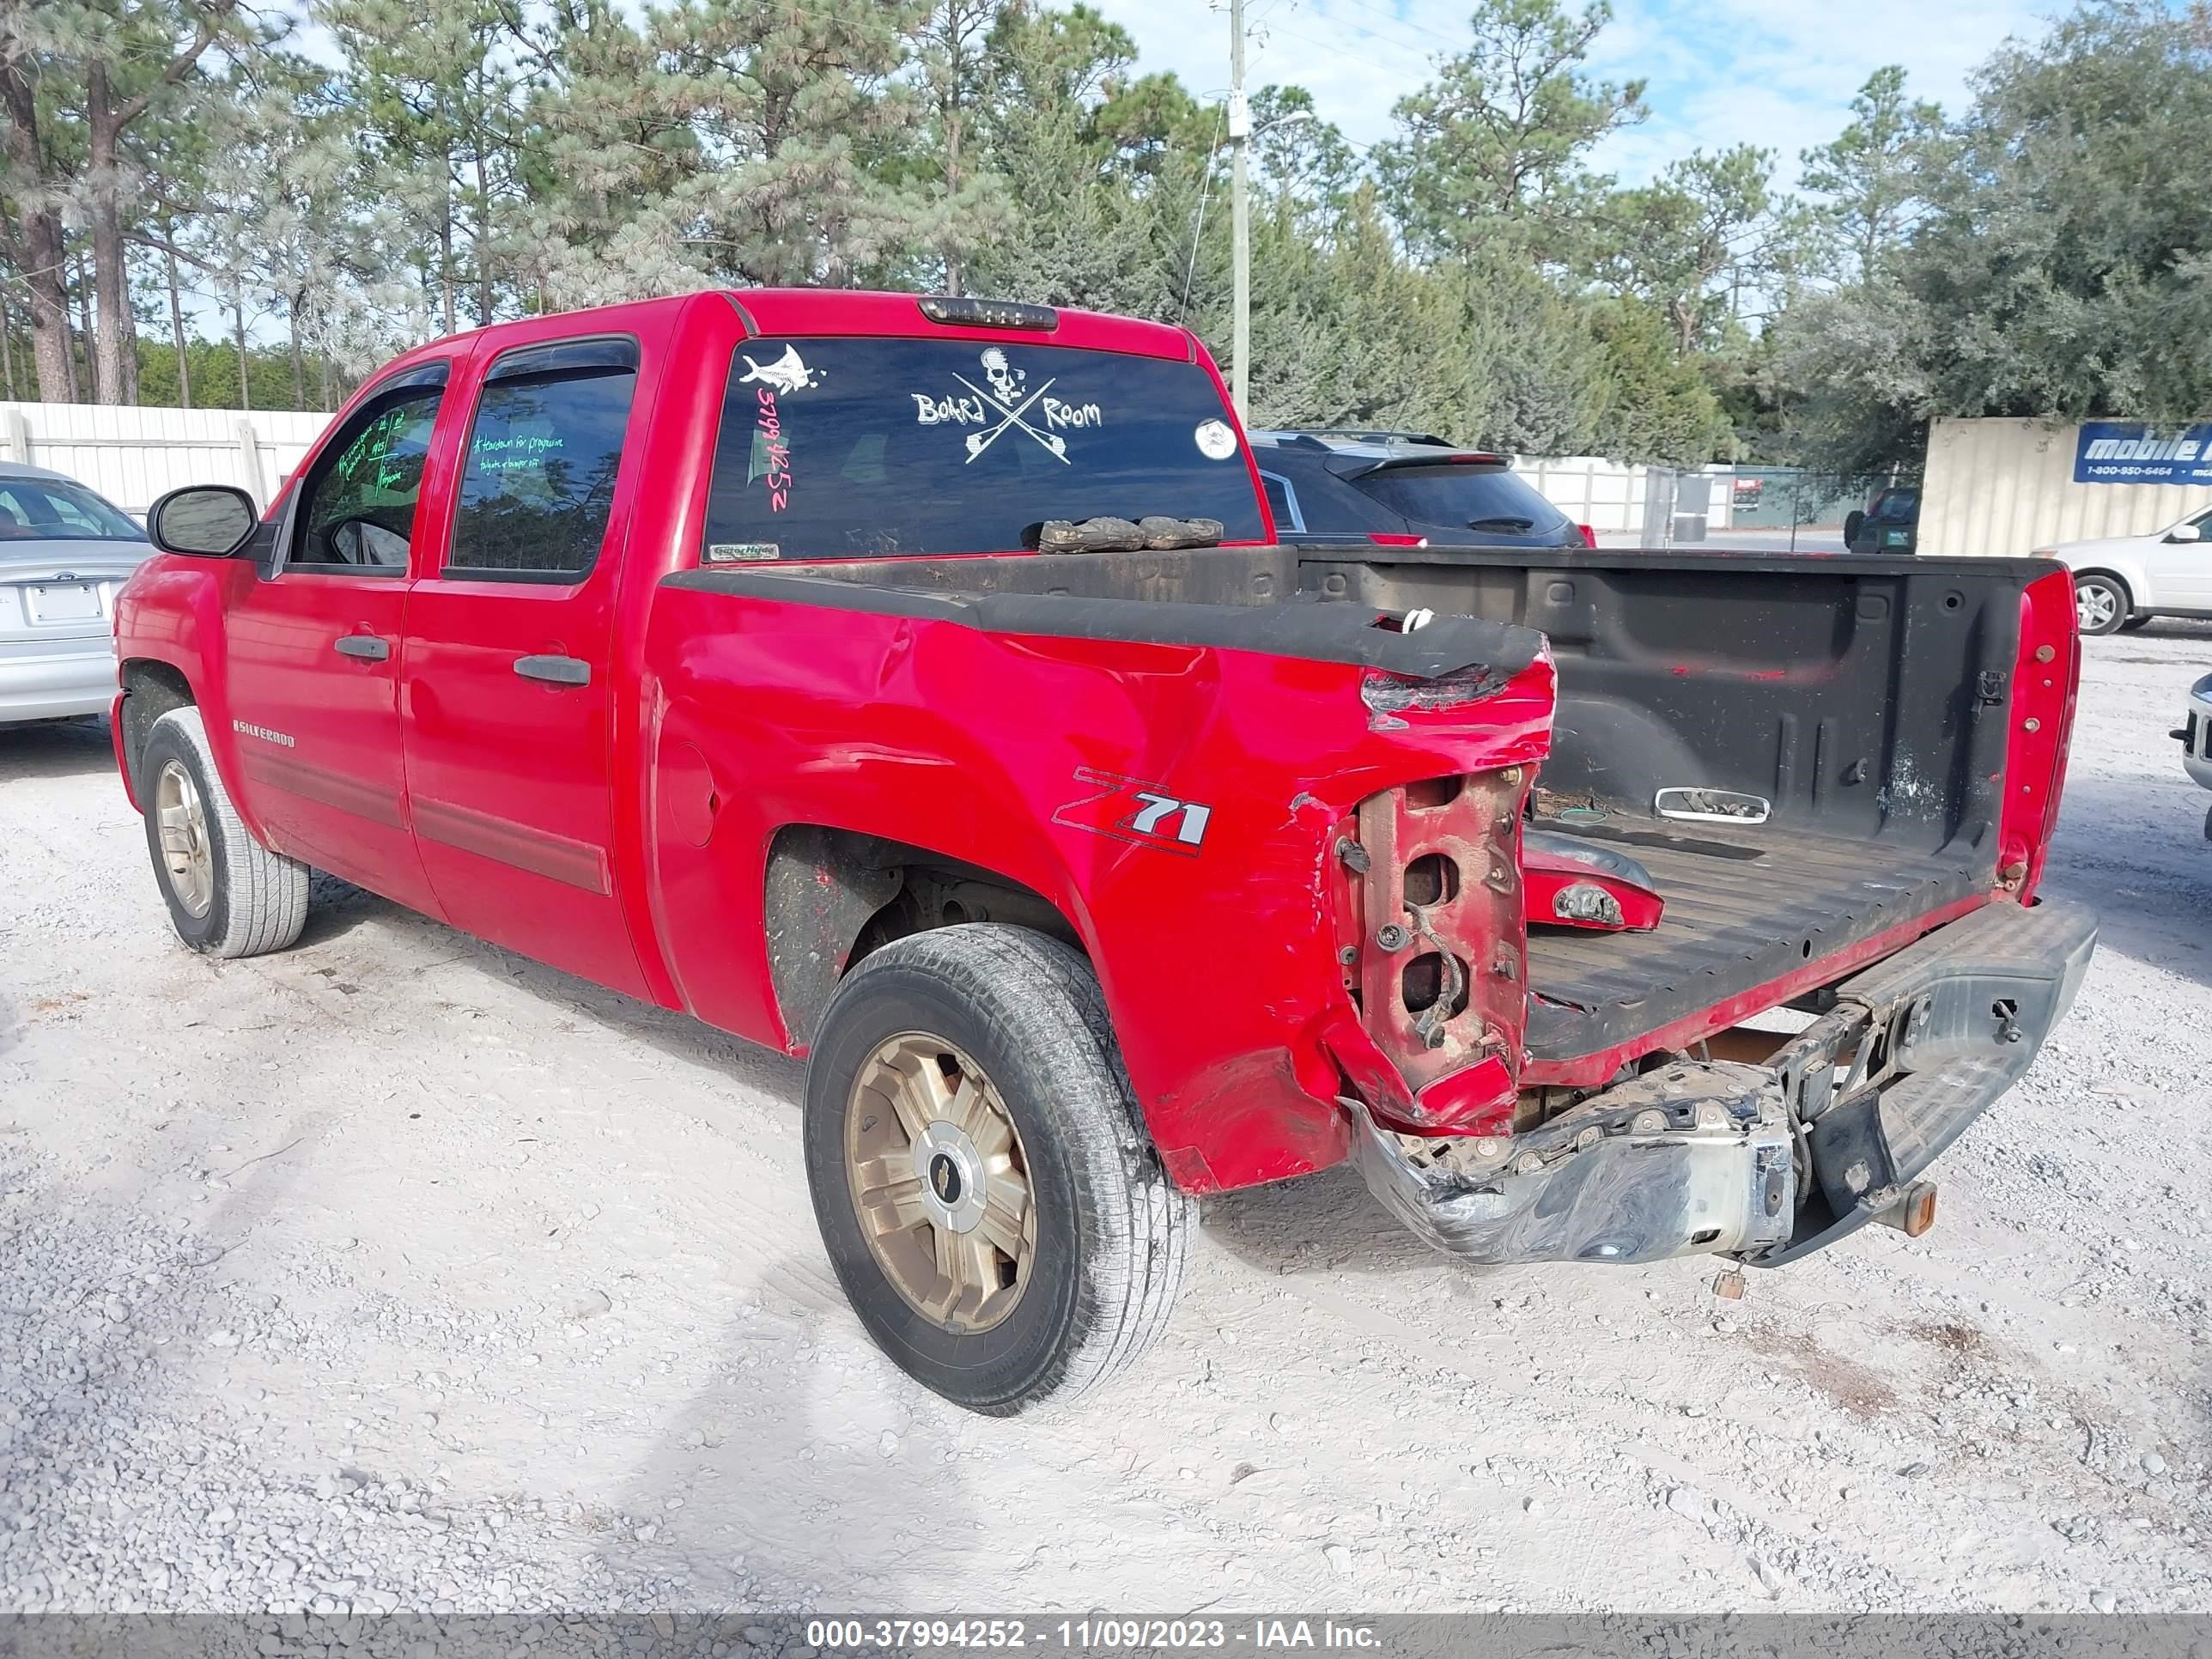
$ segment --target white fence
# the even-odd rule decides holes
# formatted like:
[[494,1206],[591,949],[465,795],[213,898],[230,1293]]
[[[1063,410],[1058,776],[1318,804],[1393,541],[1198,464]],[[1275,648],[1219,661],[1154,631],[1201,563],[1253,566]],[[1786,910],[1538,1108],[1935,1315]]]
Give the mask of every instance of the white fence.
[[2057,542],[2155,532],[2212,503],[2212,487],[2075,483],[2073,475],[2079,428],[2073,425],[2014,418],[1942,418],[1934,422],[1929,439],[1919,523],[1918,550],[1924,554],[2018,556]]
[[[1644,545],[1655,534],[1651,509],[1654,469],[1595,457],[1517,458],[1513,470],[1575,523],[1586,526],[1610,544]],[[1704,515],[1708,532],[1729,527],[1734,472],[1726,466],[1709,466],[1697,470],[1711,480]],[[1680,489],[1667,469],[1656,470],[1662,495],[1657,504],[1662,526],[1671,511],[1669,489]]]
[[244,488],[265,507],[331,418],[313,412],[206,410],[0,401],[0,458],[53,469],[78,480],[126,511],[142,517],[154,500],[170,489],[194,483],[230,483]]
[[1587,525],[1601,536],[1640,533],[1644,526],[1649,477],[1646,467],[1623,465],[1593,457],[1517,458],[1513,470],[1577,525]]

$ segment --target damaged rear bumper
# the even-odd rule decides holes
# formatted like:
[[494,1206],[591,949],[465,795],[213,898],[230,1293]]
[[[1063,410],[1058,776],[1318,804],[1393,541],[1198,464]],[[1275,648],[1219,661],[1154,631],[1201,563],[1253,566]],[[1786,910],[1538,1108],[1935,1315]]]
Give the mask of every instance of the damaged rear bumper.
[[1544,1124],[1511,1138],[1421,1139],[1389,1132],[1351,1100],[1354,1156],[1371,1191],[1410,1231],[1442,1252],[1486,1264],[1563,1261],[1636,1262],[1717,1251],[1778,1266],[1832,1243],[1901,1202],[1907,1185],[2022,1074],[2073,1000],[2095,945],[2095,917],[2085,907],[2049,900],[2030,909],[2000,901],[1945,927],[1834,988],[1830,1009],[1761,1066],[1680,1060],[1608,1089]]
[[1680,1062],[1614,1087],[1540,1127],[1511,1138],[1419,1140],[1383,1129],[1358,1103],[1347,1103],[1354,1118],[1353,1155],[1372,1193],[1412,1231],[1437,1249],[1470,1261],[1491,1264],[1577,1260],[1632,1264],[1694,1251],[1759,1249],[1787,1240],[1796,1208],[1792,1136],[1778,1080],[1764,1068],[1737,1064]]

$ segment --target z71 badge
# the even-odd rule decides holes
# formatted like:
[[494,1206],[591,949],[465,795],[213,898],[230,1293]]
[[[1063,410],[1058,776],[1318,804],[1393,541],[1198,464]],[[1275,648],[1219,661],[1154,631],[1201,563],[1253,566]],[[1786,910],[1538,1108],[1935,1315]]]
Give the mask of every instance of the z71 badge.
[[1179,799],[1147,782],[1090,768],[1077,768],[1075,781],[1096,788],[1095,793],[1062,806],[1053,815],[1055,823],[1188,857],[1198,856],[1212,814],[1212,806]]

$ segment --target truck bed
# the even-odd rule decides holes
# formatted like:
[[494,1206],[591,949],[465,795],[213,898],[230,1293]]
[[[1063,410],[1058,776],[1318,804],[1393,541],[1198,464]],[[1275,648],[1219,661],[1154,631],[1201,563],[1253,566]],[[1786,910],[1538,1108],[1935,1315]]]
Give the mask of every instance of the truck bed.
[[1615,1048],[1838,951],[1989,890],[1986,858],[1957,844],[1942,852],[1913,854],[1877,842],[1843,841],[1791,830],[1698,825],[1697,835],[1674,834],[1659,826],[1577,825],[1578,838],[1626,853],[1647,868],[1667,904],[1660,927],[1640,934],[1532,926],[1528,947],[1530,1006],[1525,1041],[1532,1060],[1562,1061]]
[[[1553,1064],[1601,1054],[1802,969],[1842,952],[1991,890],[2022,589],[2043,568],[2022,560],[1761,555],[1703,550],[1484,550],[1306,546],[1093,555],[859,561],[694,573],[678,584],[766,593],[848,590],[836,603],[903,614],[961,614],[973,625],[1126,638],[1183,639],[1286,653],[1384,663],[1379,653],[1481,648],[1496,663],[1540,634],[1558,665],[1558,711],[1539,788],[1539,823],[1625,852],[1646,866],[1667,908],[1651,933],[1531,928],[1526,1042],[1532,1061]],[[1768,805],[1763,823],[1686,822],[1656,811],[1662,791],[1725,790]],[[1373,615],[1431,609],[1440,621],[1410,635],[1328,626],[1340,610]]]

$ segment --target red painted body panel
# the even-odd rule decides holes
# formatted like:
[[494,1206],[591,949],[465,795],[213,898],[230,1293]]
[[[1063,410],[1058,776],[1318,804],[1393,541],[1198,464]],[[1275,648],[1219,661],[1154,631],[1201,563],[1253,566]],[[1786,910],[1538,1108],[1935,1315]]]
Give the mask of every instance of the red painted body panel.
[[[404,579],[319,572],[287,581],[234,581],[224,609],[224,650],[233,714],[240,782],[257,804],[262,832],[272,847],[413,908],[438,912],[404,810],[398,659],[410,594]],[[368,662],[337,654],[337,641],[344,635],[372,635],[391,642],[391,659]],[[231,575],[252,573],[235,562]]]
[[[406,787],[416,842],[438,900],[453,926],[636,997],[656,997],[661,985],[645,974],[620,895],[614,802],[637,787],[627,778],[617,790],[613,769],[616,713],[629,700],[614,661],[615,633],[629,543],[657,446],[648,442],[653,398],[672,359],[666,343],[679,310],[652,302],[574,317],[541,317],[484,331],[441,412],[441,473],[458,481],[479,379],[500,351],[585,335],[638,337],[641,358],[605,532],[593,567],[576,583],[502,581],[443,574],[457,492],[448,484],[418,529],[402,669],[406,717]],[[534,654],[570,658],[589,665],[587,684],[562,686],[519,677],[514,662]]]
[[2000,872],[2017,870],[2015,896],[2025,903],[2039,884],[2051,839],[2056,831],[2078,689],[2080,651],[2071,571],[2062,568],[2031,583],[2022,593],[2020,646],[2014,674],[2014,691],[2003,786],[2005,804],[2000,825]]
[[125,694],[119,690],[111,703],[111,741],[118,774],[127,800],[134,811],[141,811],[136,792],[135,781],[125,746],[122,713],[125,699]]
[[[1201,1191],[1300,1173],[1340,1157],[1345,1146],[1320,1029],[1344,1001],[1325,905],[1325,867],[1338,823],[1364,797],[1414,779],[1537,760],[1547,750],[1552,702],[1551,665],[1540,662],[1456,721],[1372,730],[1356,668],[1221,649],[994,635],[957,624],[668,589],[653,606],[641,700],[658,710],[655,754],[685,758],[653,769],[655,918],[685,1006],[714,1024],[799,1052],[804,1037],[784,1030],[770,987],[762,908],[768,844],[781,825],[805,822],[893,838],[1001,872],[1050,899],[1084,940],[1103,981],[1130,1074],[1159,1147]],[[1060,809],[1098,793],[1079,772],[1113,772],[1212,809],[1200,856],[1188,859],[1054,819]]]
[[[405,653],[407,786],[416,843],[447,918],[462,929],[637,997],[651,996],[617,893],[611,764],[615,713],[623,694],[611,663],[617,567],[609,559],[579,588],[434,579],[417,584],[410,599]],[[513,662],[536,654],[570,657],[591,665],[592,680],[583,686],[555,685],[518,677]]]
[[[1337,839],[1370,796],[1423,780],[1524,768],[1501,799],[1517,802],[1547,751],[1555,688],[1548,657],[1480,699],[1377,719],[1356,667],[1243,650],[991,633],[937,617],[899,617],[659,584],[696,563],[729,355],[752,334],[933,335],[992,343],[1004,331],[927,324],[912,296],[787,291],[702,295],[496,326],[409,353],[387,374],[437,358],[452,365],[404,576],[337,578],[162,554],[145,563],[117,607],[121,656],[170,665],[193,687],[219,764],[249,828],[267,842],[489,938],[756,1041],[804,1053],[776,1000],[763,920],[767,855],[779,830],[802,823],[885,836],[1018,881],[1056,906],[1097,965],[1137,1094],[1167,1170],[1185,1188],[1205,1192],[1302,1174],[1345,1156],[1345,1079],[1413,1126],[1461,1133],[1509,1123],[1517,1086],[1602,1079],[1626,1055],[1574,1061],[1572,1079],[1523,1066],[1518,1006],[1518,871],[1494,877],[1505,929],[1490,945],[1471,1017],[1479,1042],[1413,1060],[1378,1046],[1346,985]],[[483,372],[497,351],[524,343],[622,332],[637,339],[641,366],[623,461],[599,565],[573,587],[446,579],[452,496]],[[1134,781],[1209,811],[1194,854],[1114,834],[1094,810],[1102,776]],[[1049,343],[1194,361],[1228,402],[1212,364],[1188,331],[1066,311]],[[2013,757],[2048,785],[2018,822],[2036,861],[2054,809],[2063,735]],[[1802,988],[1795,980],[1752,991],[1638,1047],[1692,1040]],[[590,664],[588,690],[516,679],[512,658],[547,652]],[[1906,941],[1886,938],[1807,966],[1806,985],[1823,982]],[[373,665],[333,655],[337,638],[360,630],[395,639],[392,659]],[[1516,845],[1517,811],[1485,836]]]
[[[158,662],[177,670],[191,687],[205,717],[206,738],[227,780],[240,781],[239,735],[233,730],[226,616],[230,596],[252,581],[252,574],[234,561],[215,562],[157,554],[145,561],[117,595],[116,627],[119,664],[125,666],[137,659]],[[234,801],[248,828],[266,844],[276,846],[259,799],[252,791],[233,788]]]

